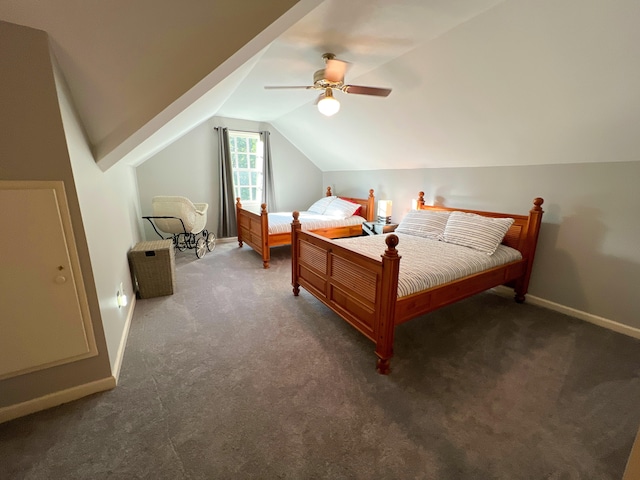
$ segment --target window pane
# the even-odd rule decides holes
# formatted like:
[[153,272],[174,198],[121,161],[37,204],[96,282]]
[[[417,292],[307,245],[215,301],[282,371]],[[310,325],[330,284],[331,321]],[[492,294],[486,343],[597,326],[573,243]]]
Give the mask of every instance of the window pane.
[[230,132],[229,137],[230,141],[234,188],[237,197],[240,197],[242,202],[260,202],[262,195],[263,168],[262,145],[258,134]]

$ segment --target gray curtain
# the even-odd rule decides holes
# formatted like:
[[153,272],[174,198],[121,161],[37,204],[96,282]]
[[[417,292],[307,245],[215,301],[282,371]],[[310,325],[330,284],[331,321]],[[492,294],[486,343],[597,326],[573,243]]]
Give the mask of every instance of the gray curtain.
[[270,131],[260,131],[260,134],[264,149],[263,156],[263,178],[262,203],[266,203],[268,211],[273,212],[278,212],[275,199],[274,180],[273,175],[272,160],[270,144]]
[[233,177],[233,172],[230,152],[228,128],[217,127],[218,139],[218,146],[221,184],[220,187],[220,207],[217,237],[221,238],[237,236],[237,229]]

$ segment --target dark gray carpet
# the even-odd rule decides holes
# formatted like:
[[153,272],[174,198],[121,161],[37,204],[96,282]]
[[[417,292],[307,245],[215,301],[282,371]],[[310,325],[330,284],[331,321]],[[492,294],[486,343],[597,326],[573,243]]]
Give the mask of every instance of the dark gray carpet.
[[177,292],[171,296],[138,301],[117,389],[0,425],[0,479],[241,479],[245,478],[332,479],[621,479],[640,419],[640,342],[569,317],[486,293],[397,327],[391,376],[377,375],[372,344],[303,290],[298,299],[291,294],[289,248],[275,249],[270,270],[263,270],[257,253],[228,242],[198,261],[192,251],[177,254]]

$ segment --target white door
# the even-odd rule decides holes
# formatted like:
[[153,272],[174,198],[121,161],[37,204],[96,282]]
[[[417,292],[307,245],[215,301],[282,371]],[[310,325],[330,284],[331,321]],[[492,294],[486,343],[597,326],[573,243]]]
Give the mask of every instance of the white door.
[[96,348],[74,240],[62,182],[0,182],[0,339],[0,379],[96,355]]

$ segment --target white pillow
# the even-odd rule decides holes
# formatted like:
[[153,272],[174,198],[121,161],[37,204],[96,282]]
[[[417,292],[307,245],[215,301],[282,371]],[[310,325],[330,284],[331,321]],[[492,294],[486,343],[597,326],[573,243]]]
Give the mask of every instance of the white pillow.
[[493,254],[502,241],[510,226],[514,223],[514,219],[510,218],[495,218],[464,212],[455,211],[450,213],[444,232],[444,242],[456,244],[472,248],[483,252],[489,255]]
[[433,239],[439,240],[443,240],[444,231],[450,214],[448,211],[414,210],[410,210],[407,214],[401,221],[395,232]]
[[343,199],[338,197],[333,200],[325,210],[324,215],[330,216],[338,218],[345,219],[353,216],[356,211],[360,206],[360,205]]
[[328,205],[334,201],[338,196],[326,196],[317,201],[308,208],[307,211],[319,214],[324,214],[326,209]]

